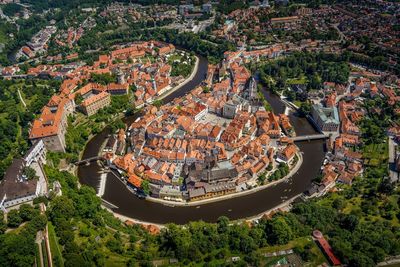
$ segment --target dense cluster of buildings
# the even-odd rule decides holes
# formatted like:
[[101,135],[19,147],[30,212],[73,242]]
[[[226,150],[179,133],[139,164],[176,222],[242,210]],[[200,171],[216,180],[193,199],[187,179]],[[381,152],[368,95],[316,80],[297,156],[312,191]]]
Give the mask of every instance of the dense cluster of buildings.
[[24,56],[28,58],[32,58],[38,55],[38,54],[42,54],[46,52],[48,47],[48,43],[52,35],[57,31],[57,27],[53,26],[46,26],[45,28],[41,30],[32,37],[30,41],[26,43],[26,45],[22,47],[18,53],[16,55],[17,59]]
[[[68,72],[57,95],[53,95],[42,111],[41,115],[34,121],[31,129],[29,139],[34,143],[42,139],[48,151],[65,151],[65,135],[67,128],[67,117],[75,112],[76,108],[80,109],[84,113],[89,116],[96,114],[99,110],[111,104],[111,95],[124,95],[128,94],[132,86],[136,86],[135,98],[137,107],[143,106],[145,100],[148,104],[153,100],[153,96],[160,95],[168,89],[171,82],[169,75],[171,68],[164,60],[167,55],[174,51],[174,46],[158,42],[145,42],[141,43],[136,43],[126,47],[120,47],[112,52],[108,55],[101,55],[98,60],[91,66],[81,65],[77,65]],[[116,76],[116,81],[106,85],[102,85],[95,83],[85,83],[85,81],[90,80],[92,74],[107,74]],[[153,55],[157,55],[159,61],[155,63],[148,62],[143,64],[141,60],[146,54]],[[40,69],[45,70],[46,66],[39,66],[28,71],[28,73],[35,73],[39,67],[39,73],[43,73]],[[79,94],[79,103],[76,101]]]
[[399,60],[398,55],[400,49],[397,43],[398,30],[395,25],[399,24],[400,5],[396,3],[384,1],[374,1],[369,0],[355,3],[342,3],[339,5],[335,6],[336,14],[336,20],[339,25],[338,27],[352,44],[349,48],[357,52],[363,52],[366,47],[360,40],[363,38],[368,38],[368,46],[371,48],[375,48],[387,51],[390,58],[390,63],[394,65],[398,64]]
[[89,16],[77,27],[75,29],[74,27],[70,27],[66,30],[61,30],[56,34],[54,38],[54,42],[63,47],[68,46],[66,47],[72,48],[79,40],[83,35],[85,31],[88,31],[95,27],[96,25],[95,19]]
[[[339,38],[332,38],[339,36],[336,29],[331,25],[329,21],[322,18],[315,19],[313,14],[318,14],[325,8],[315,9],[300,7],[287,16],[280,15],[278,11],[271,9],[269,5],[260,2],[246,9],[238,9],[223,17],[225,22],[213,28],[212,35],[219,38],[226,39],[234,43],[238,47],[249,47],[252,49],[262,49],[266,47],[270,44],[270,40],[274,39],[277,45],[291,47],[285,51],[301,50],[305,49],[310,50],[337,52],[340,48]],[[327,38],[322,38],[322,36],[327,36]]]
[[284,131],[292,128],[288,117],[283,114],[277,116],[273,112],[265,110],[258,98],[254,96],[255,85],[250,73],[244,65],[244,60],[235,52],[227,52],[222,63],[217,66],[210,66],[206,79],[208,90],[198,87],[186,95],[158,108],[148,105],[143,116],[130,125],[128,138],[131,145],[130,153],[117,157],[115,151],[107,151],[105,156],[113,168],[117,169],[134,190],[143,190],[142,186],[145,182],[150,185],[149,191],[153,197],[176,201],[193,201],[241,191],[256,185],[258,176],[262,173],[275,170],[278,161],[291,166],[298,150],[291,140],[284,137]]
[[144,22],[149,21],[153,21],[153,23],[163,23],[163,21],[170,22],[176,20],[179,16],[177,7],[172,5],[162,4],[155,4],[143,6],[139,4],[126,4],[115,2],[109,5],[103,10],[99,14],[103,17],[111,19],[121,25],[128,22],[137,22],[142,21]]
[[[327,145],[329,150],[321,174],[321,182],[314,185],[308,192],[309,195],[322,194],[333,187],[337,183],[341,183],[351,185],[354,179],[362,174],[364,169],[364,159],[358,148],[361,144],[361,136],[360,121],[370,112],[378,114],[382,113],[381,109],[377,107],[371,107],[372,110],[367,110],[364,104],[366,98],[373,99],[380,98],[393,108],[395,114],[400,114],[400,110],[395,107],[400,98],[397,92],[397,86],[389,86],[376,81],[377,76],[372,74],[372,78],[364,77],[359,73],[353,72],[351,75],[351,84],[343,86],[332,83],[324,83],[325,98],[322,99],[320,104],[313,104],[312,117],[321,130],[332,135]],[[395,124],[386,131],[395,141],[400,140],[400,126]],[[399,158],[394,156],[395,159]]]

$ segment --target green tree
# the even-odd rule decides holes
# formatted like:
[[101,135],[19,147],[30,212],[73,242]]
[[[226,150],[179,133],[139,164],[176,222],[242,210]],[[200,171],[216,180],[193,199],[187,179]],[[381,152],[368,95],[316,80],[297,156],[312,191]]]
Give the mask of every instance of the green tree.
[[141,186],[142,189],[145,194],[148,195],[150,192],[150,184],[148,180],[143,180]]
[[24,221],[28,221],[32,219],[34,215],[38,214],[40,212],[36,210],[31,205],[27,204],[22,204],[19,208],[19,214],[22,220]]
[[162,106],[163,104],[162,100],[155,100],[155,102],[154,100],[152,104],[157,107],[158,107],[158,108]]
[[19,226],[22,222],[23,221],[18,211],[19,210],[10,210],[12,211],[8,212],[7,217],[8,226],[14,228]]
[[269,243],[274,245],[275,244],[285,244],[292,240],[294,236],[291,228],[283,216],[278,216],[274,218],[269,222],[267,224],[266,232]]
[[72,200],[67,197],[63,195],[63,196],[56,197],[56,198],[52,200],[50,208],[50,215],[53,221],[54,220],[61,218],[70,218],[74,215],[75,211],[75,208],[73,203]]
[[80,105],[83,101],[84,100],[82,95],[79,93],[75,95],[75,100],[74,100],[76,104],[76,105]]

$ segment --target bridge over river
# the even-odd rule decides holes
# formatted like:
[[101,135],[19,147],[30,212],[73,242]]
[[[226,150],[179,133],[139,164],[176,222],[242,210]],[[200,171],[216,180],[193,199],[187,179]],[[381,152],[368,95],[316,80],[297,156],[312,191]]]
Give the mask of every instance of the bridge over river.
[[295,142],[306,141],[317,140],[326,139],[330,137],[324,134],[314,134],[312,135],[303,135],[290,138]]
[[103,160],[104,158],[100,156],[93,156],[95,157],[91,157],[84,159],[83,159],[79,161],[75,162],[75,165],[83,165],[83,164],[87,165],[91,162],[99,160]]

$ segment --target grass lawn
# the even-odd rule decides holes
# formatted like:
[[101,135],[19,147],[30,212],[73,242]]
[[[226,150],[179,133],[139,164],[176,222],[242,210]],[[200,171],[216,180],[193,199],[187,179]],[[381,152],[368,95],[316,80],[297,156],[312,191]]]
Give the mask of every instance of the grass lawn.
[[172,54],[171,56],[169,56],[168,60],[168,64],[171,64],[176,60],[180,62],[182,58],[182,56],[176,53]]
[[295,247],[303,247],[307,244],[313,241],[311,237],[302,237],[297,239],[296,239],[289,242],[288,244],[282,245],[271,246],[263,248],[260,249],[260,252],[265,253],[271,253],[276,252],[282,250],[287,250],[291,249]]
[[301,77],[291,79],[287,79],[287,83],[288,85],[295,84],[301,84],[303,85],[308,83],[306,82],[308,82],[306,77],[305,76],[301,76]]
[[365,160],[365,164],[367,165],[374,166],[378,166],[385,163],[388,159],[388,142],[384,142],[386,143],[378,144],[371,144],[364,147],[362,153]]
[[50,247],[53,258],[53,262],[55,262],[59,261],[61,265],[62,267],[63,265],[63,259],[61,249],[58,242],[58,239],[55,232],[54,227],[50,221],[48,224],[48,230]]

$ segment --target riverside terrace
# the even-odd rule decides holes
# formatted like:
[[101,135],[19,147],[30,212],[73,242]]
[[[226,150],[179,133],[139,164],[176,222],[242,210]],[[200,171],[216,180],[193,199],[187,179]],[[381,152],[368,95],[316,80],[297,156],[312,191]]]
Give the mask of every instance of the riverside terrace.
[[[284,114],[276,115],[270,111],[266,111],[259,100],[254,98],[255,84],[248,70],[244,67],[241,59],[228,55],[220,66],[212,68],[212,77],[207,77],[208,87],[198,87],[186,95],[158,108],[150,105],[145,108],[143,115],[130,125],[127,139],[131,146],[130,152],[124,155],[118,156],[109,151],[104,155],[111,167],[119,172],[128,185],[138,192],[148,194],[154,198],[178,202],[193,201],[245,191],[264,184],[264,178],[279,179],[300,163],[297,155],[298,149],[283,132],[291,132],[292,125]],[[281,131],[283,125],[286,131]]]

